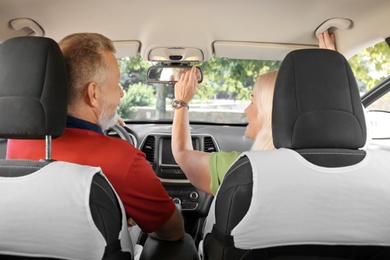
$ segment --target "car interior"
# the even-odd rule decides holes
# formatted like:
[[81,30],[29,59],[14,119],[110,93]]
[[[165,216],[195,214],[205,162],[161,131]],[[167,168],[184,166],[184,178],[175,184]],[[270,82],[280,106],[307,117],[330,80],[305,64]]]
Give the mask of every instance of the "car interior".
[[[91,171],[91,184],[88,203],[93,219],[86,220],[98,234],[94,249],[88,248],[93,242],[79,234],[68,235],[85,242],[71,247],[78,240],[62,237],[71,249],[56,247],[60,242],[46,237],[48,248],[32,241],[44,237],[39,228],[52,220],[42,218],[41,206],[51,202],[50,197],[31,203],[31,211],[40,213],[26,213],[18,204],[28,204],[23,186],[6,189],[11,179],[27,179],[33,172],[48,168],[57,158],[51,158],[50,140],[62,135],[66,111],[64,92],[50,91],[53,86],[64,88],[66,84],[56,43],[69,34],[79,32],[97,32],[113,40],[121,73],[120,84],[125,94],[117,111],[126,124],[113,126],[104,134],[125,140],[141,151],[171,198],[181,210],[186,234],[182,242],[159,241],[143,233],[135,242],[143,246],[142,259],[387,259],[390,238],[386,236],[387,226],[380,217],[388,212],[382,196],[387,195],[386,180],[373,179],[360,184],[361,190],[349,190],[369,199],[359,204],[336,192],[341,187],[330,181],[328,186],[301,186],[292,179],[285,187],[276,185],[275,193],[284,189],[301,195],[302,190],[315,192],[311,199],[321,201],[323,192],[328,191],[336,202],[352,205],[356,208],[318,203],[318,214],[335,218],[322,226],[327,232],[315,225],[305,229],[314,218],[310,213],[306,222],[294,223],[294,209],[288,207],[278,213],[292,222],[279,225],[276,219],[267,226],[242,227],[242,221],[251,217],[256,175],[264,173],[254,167],[253,141],[244,136],[248,122],[244,111],[251,99],[250,95],[258,75],[273,70],[279,70],[274,99],[273,126],[274,143],[278,152],[288,150],[298,154],[299,158],[317,167],[333,169],[349,169],[362,164],[367,157],[367,150],[390,151],[390,27],[388,23],[390,0],[304,0],[208,1],[188,2],[176,0],[162,1],[121,0],[109,1],[102,0],[64,1],[0,0],[0,119],[0,164],[0,211],[8,213],[0,217],[0,258],[11,259],[37,258],[44,259],[133,259],[135,254],[117,242],[128,237],[117,239],[125,224],[120,200],[105,178],[98,171],[78,165],[79,170]],[[193,66],[197,66],[198,92],[189,105],[191,137],[194,150],[211,153],[221,151],[245,153],[230,169],[215,197],[195,187],[177,163],[171,151],[174,87],[181,74]],[[5,160],[8,138],[29,139],[44,139],[48,142],[47,155],[41,162]],[[327,30],[335,36],[336,51],[318,50],[318,36]],[[249,236],[250,243],[241,243],[240,229],[258,234]],[[52,204],[47,216],[55,217],[54,211],[63,212],[63,206]],[[45,186],[45,192],[62,191],[54,182]],[[375,217],[357,210],[375,202],[366,210],[379,213]],[[271,158],[274,165],[283,165],[283,155]],[[103,216],[97,206],[102,203],[111,209]],[[297,226],[308,232],[294,234],[288,226]],[[381,184],[379,193],[369,188]],[[25,224],[24,215],[35,218]],[[361,215],[365,220],[356,220],[355,215]],[[306,201],[313,213],[315,206]],[[21,170],[22,165],[34,168]],[[93,251],[95,256],[84,257]],[[277,201],[272,200],[272,205],[279,205]],[[68,221],[70,231],[74,225]],[[49,53],[54,59],[46,59]],[[15,220],[19,225],[10,225]]]

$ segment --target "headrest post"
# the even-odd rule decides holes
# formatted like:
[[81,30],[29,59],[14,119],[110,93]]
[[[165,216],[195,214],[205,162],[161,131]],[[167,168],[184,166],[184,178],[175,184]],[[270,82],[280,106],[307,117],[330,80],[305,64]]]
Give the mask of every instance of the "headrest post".
[[46,155],[45,160],[47,161],[51,161],[52,153],[52,136],[50,135],[46,135],[45,140],[46,138]]

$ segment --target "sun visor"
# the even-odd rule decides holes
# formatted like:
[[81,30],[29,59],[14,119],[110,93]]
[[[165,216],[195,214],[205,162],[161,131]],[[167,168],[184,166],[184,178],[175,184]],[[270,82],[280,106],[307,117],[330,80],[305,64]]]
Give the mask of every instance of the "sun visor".
[[293,50],[311,48],[317,48],[317,45],[307,45],[285,44],[268,43],[256,42],[249,42],[227,41],[215,41],[213,44],[215,57],[225,57],[237,59],[246,59],[269,60],[283,60],[286,55]]
[[113,41],[114,45],[116,49],[116,53],[115,54],[116,58],[129,57],[134,57],[138,55],[140,47],[140,43],[141,42],[133,40],[135,41]]

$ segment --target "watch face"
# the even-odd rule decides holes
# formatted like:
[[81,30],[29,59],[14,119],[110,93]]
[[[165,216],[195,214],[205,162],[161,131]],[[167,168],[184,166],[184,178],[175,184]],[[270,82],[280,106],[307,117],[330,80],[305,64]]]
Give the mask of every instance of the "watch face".
[[172,103],[172,107],[176,109],[181,107],[181,102],[178,100],[174,100]]
[[174,109],[178,109],[184,106],[188,108],[189,108],[189,105],[186,103],[179,100],[175,100],[172,102],[172,106]]

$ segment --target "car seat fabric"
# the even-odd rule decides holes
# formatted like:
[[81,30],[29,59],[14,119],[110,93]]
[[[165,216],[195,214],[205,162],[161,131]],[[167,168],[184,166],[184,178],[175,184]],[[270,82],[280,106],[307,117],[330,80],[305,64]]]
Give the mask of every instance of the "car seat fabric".
[[[0,208],[6,209],[0,215],[0,223],[6,223],[0,226],[0,234],[7,234],[7,236],[0,236],[0,253],[14,255],[23,255],[72,259],[102,259],[107,244],[105,239],[95,224],[89,207],[92,178],[97,174],[102,174],[100,168],[61,162],[54,162],[28,175],[10,178],[0,177],[0,191],[7,196],[7,200],[0,200]],[[130,252],[132,250],[126,245],[131,245],[129,234],[127,228],[125,216],[123,215],[121,236],[122,250]]]
[[50,135],[54,138],[63,134],[66,121],[67,111],[67,76],[65,63],[60,50],[56,42],[48,38],[32,37],[20,37],[11,39],[2,43],[0,49],[0,123],[0,135],[6,135],[6,138],[29,139],[45,139],[45,135]]
[[363,147],[366,140],[366,128],[363,109],[356,81],[347,60],[339,52],[323,49],[308,49],[301,51],[294,51],[287,55],[279,69],[274,96],[272,122],[272,129],[275,147],[299,149],[308,148],[340,148],[355,149]]

